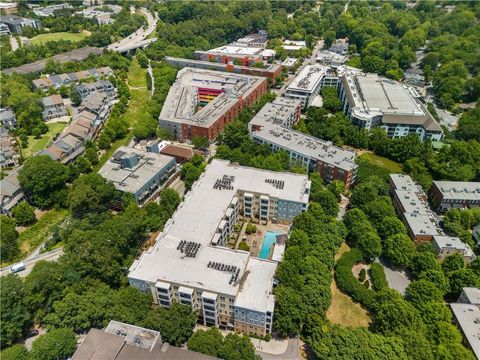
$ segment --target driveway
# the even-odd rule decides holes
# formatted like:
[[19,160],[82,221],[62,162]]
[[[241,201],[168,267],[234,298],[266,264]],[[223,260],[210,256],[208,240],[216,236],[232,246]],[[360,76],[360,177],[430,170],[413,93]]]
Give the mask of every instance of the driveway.
[[[287,360],[301,360],[300,351],[300,340],[297,338],[292,338],[283,341],[288,341],[288,346],[287,344],[286,350],[281,353],[268,353],[258,350],[258,348],[256,345],[256,353],[264,360],[276,360],[280,359]],[[258,340],[252,338],[252,342],[255,344]],[[266,345],[263,348],[264,351],[266,350]],[[261,341],[262,344],[266,342]]]
[[398,291],[403,295],[405,295],[405,290],[409,285],[411,281],[410,280],[404,271],[396,270],[390,267],[385,263],[380,261],[384,268],[384,270],[389,287]]

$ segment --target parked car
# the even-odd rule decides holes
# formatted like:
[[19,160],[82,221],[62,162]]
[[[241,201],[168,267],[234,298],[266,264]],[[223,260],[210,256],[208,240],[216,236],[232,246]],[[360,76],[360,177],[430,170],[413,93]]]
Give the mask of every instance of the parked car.
[[22,271],[25,270],[25,266],[23,262],[15,264],[10,268],[10,272],[13,273],[17,273]]
[[37,330],[33,330],[29,332],[26,337],[29,338],[39,335],[39,331]]

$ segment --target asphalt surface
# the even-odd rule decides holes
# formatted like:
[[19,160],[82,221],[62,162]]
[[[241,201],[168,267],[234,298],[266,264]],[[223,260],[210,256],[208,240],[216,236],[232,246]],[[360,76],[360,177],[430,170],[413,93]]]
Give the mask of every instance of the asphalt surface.
[[405,294],[405,291],[411,281],[403,271],[399,271],[394,269],[390,267],[386,264],[381,262],[384,268],[384,270],[389,287],[398,291],[403,295]]
[[[63,253],[63,248],[60,247],[51,251],[32,257],[22,261],[25,266],[25,270],[18,272],[17,275],[21,277],[26,277],[32,270],[34,266],[37,262],[41,260],[48,261],[56,261]],[[0,269],[0,276],[3,276],[9,273],[11,267],[14,264]]]
[[297,338],[290,338],[288,344],[287,349],[284,353],[280,354],[274,354],[264,353],[260,351],[256,351],[257,354],[264,360],[276,360],[280,359],[285,360],[301,360],[301,357],[299,352],[300,344],[299,339]]
[[156,27],[157,19],[156,14],[155,17],[145,8],[141,8],[140,11],[146,16],[148,23],[147,28],[142,27],[129,36],[111,44],[107,48],[108,50],[122,52],[126,52],[137,47],[139,43],[144,41],[154,31]]

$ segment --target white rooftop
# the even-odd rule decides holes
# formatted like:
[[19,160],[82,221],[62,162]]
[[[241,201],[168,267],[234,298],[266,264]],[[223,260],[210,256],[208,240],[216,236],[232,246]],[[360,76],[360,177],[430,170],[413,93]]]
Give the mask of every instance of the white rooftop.
[[[118,190],[135,194],[154,178],[168,165],[175,159],[170,156],[149,152],[140,149],[122,146],[115,153],[102,167],[98,173],[108,181],[112,182]],[[122,167],[121,162],[122,157],[133,156],[137,156],[138,162],[134,167]]]
[[464,289],[463,287],[463,292],[467,298],[470,303],[471,304],[476,305],[480,305],[480,288],[469,287],[465,287]]
[[441,181],[433,181],[434,185],[440,190],[444,198],[444,199],[467,200],[471,201],[476,200],[480,201],[480,182]]
[[463,242],[457,237],[450,236],[446,235],[435,235],[433,238],[433,242],[441,249],[448,248],[455,249],[463,252],[464,256],[474,256],[473,252],[469,245]]
[[240,288],[237,296],[235,300],[235,306],[262,312],[269,311],[274,312],[275,297],[271,292],[273,285],[273,279],[276,271],[277,263],[275,262],[252,257],[249,262],[245,273],[240,284]]
[[289,85],[286,90],[286,92],[291,91],[297,91],[310,93],[314,91],[314,90],[321,81],[324,76],[326,75],[330,68],[322,65],[316,64],[314,65],[308,65],[304,67],[296,77]]
[[420,188],[418,186],[412,179],[409,175],[399,174],[390,174],[390,180],[391,184],[393,184],[394,189],[401,190],[405,190],[416,191]]
[[267,125],[260,130],[253,133],[254,138],[262,139],[268,142],[302,155],[327,163],[331,164],[343,170],[348,171],[354,170],[357,166],[355,163],[355,152],[335,146],[329,141],[322,140],[309,135],[278,125]]
[[259,55],[261,54],[263,50],[262,48],[250,47],[242,46],[227,45],[216,48],[206,51],[209,53],[214,53],[212,54],[218,53],[228,55],[243,55],[248,56]]
[[415,236],[421,236],[432,235],[430,236],[438,235],[442,235],[443,233],[441,229],[437,227],[433,220],[429,215],[412,213],[404,213],[404,216],[409,228]]
[[452,303],[450,305],[456,319],[465,337],[473,351],[478,359],[480,359],[480,308],[476,305],[467,304],[459,303]]
[[[230,273],[224,272],[207,267],[208,262],[213,261],[235,266],[240,269],[239,279],[243,277],[250,253],[242,251],[211,246],[210,243],[230,204],[239,190],[267,194],[272,197],[307,204],[309,195],[305,193],[310,186],[307,176],[290,173],[281,173],[233,165],[227,161],[214,159],[206,168],[203,174],[186,196],[172,217],[167,223],[163,232],[157,237],[155,245],[142,255],[130,268],[129,278],[143,280],[154,284],[158,280],[176,283],[181,285],[199,287],[212,292],[235,295],[238,289],[238,283],[229,284]],[[200,244],[196,257],[185,257],[177,248],[181,240],[196,242]],[[231,183],[232,189],[213,189],[218,179],[222,179],[224,175],[235,177]],[[280,179],[285,182],[284,189],[278,189],[265,181],[267,179]]]

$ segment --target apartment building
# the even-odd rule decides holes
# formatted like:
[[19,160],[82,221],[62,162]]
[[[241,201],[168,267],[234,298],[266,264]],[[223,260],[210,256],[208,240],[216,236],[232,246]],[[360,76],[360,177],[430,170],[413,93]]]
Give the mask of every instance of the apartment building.
[[408,232],[412,239],[417,243],[425,241],[431,242],[435,236],[444,235],[443,231],[436,224],[433,211],[429,208],[427,196],[421,187],[414,182],[410,176],[401,174],[391,174],[389,179],[392,199],[399,216],[405,224]]
[[285,97],[295,99],[300,101],[303,108],[307,108],[311,105],[313,100],[319,93],[322,87],[327,86],[337,86],[338,82],[338,78],[334,72],[329,67],[317,64],[313,65],[308,65],[304,67],[296,77],[288,86],[285,90],[284,95]]
[[272,331],[275,300],[273,293],[274,275],[278,262],[249,256],[249,252],[229,249],[225,245],[239,216],[260,221],[266,221],[290,223],[294,217],[307,209],[310,189],[310,183],[306,175],[268,171],[234,165],[227,161],[214,159],[206,168],[157,238],[155,244],[141,255],[130,267],[128,277],[131,285],[152,296],[155,304],[167,307],[175,301],[192,306],[201,322],[206,325],[213,325],[262,336]]
[[1,2],[0,5],[0,14],[3,15],[9,15],[17,11],[18,5],[16,2]]
[[10,216],[13,208],[20,202],[26,198],[21,187],[20,186],[18,178],[18,171],[21,169],[19,168],[13,170],[4,178],[0,182],[0,201],[1,205],[0,212],[1,214]]
[[288,98],[279,98],[265,105],[254,117],[249,124],[250,137],[259,144],[267,144],[272,151],[283,150],[287,152],[292,162],[304,167],[309,171],[317,171],[327,183],[336,180],[342,181],[348,189],[355,180],[357,166],[355,162],[355,152],[335,146],[330,142],[319,139],[291,129],[292,125],[297,122],[300,115],[301,105],[300,101]]
[[172,346],[162,340],[161,334],[157,331],[111,320],[105,330],[100,330],[94,328],[90,329],[88,333],[71,358],[71,360],[124,360],[128,359],[145,360],[213,360],[218,359],[214,357]]
[[0,109],[0,123],[1,127],[7,130],[15,129],[17,126],[17,120],[14,112],[10,109],[2,109],[4,108]]
[[9,27],[5,24],[0,22],[0,36],[5,35],[10,36],[11,34]]
[[267,91],[267,82],[266,78],[185,67],[177,73],[177,79],[170,89],[159,117],[159,125],[170,132],[176,138],[180,140],[191,140],[194,136],[205,137],[211,141],[215,139],[225,126],[237,116],[243,108],[252,104]]
[[434,181],[430,192],[434,205],[439,212],[445,212],[453,208],[463,209],[468,208],[480,207],[480,182]]
[[81,80],[92,79],[100,80],[102,78],[107,78],[114,75],[113,70],[109,67],[100,67],[102,68],[91,69],[77,72],[73,73],[67,73],[55,75],[51,75],[43,78],[36,79],[32,81],[34,89],[47,90],[52,87],[59,88],[63,85],[64,86],[68,86],[72,84],[78,84]]
[[274,85],[278,78],[282,73],[282,66],[275,64],[267,64],[262,68],[237,65],[231,62],[227,63],[197,60],[169,57],[165,57],[164,61],[165,61],[171,65],[179,68],[188,67],[200,69],[220,71],[249,75],[264,77],[269,78]]
[[469,245],[461,241],[458,237],[454,237],[446,235],[434,235],[433,238],[432,244],[438,258],[442,260],[451,255],[455,253],[462,255],[467,263],[471,263],[476,257]]
[[343,105],[343,111],[355,125],[368,130],[378,126],[384,129],[390,138],[397,138],[406,136],[410,134],[417,134],[421,140],[440,140],[444,137],[442,129],[419,99],[420,95],[411,87],[380,76],[376,74],[367,74],[356,71],[345,71],[339,80],[339,95]]
[[44,121],[46,121],[57,118],[69,115],[63,101],[62,97],[59,95],[52,95],[47,97],[42,98],[42,104],[44,109],[42,113],[42,117]]
[[59,4],[55,4],[42,7],[35,7],[31,10],[35,13],[35,15],[42,17],[54,16],[55,15],[55,11],[66,9],[72,9],[72,5],[65,3],[61,3]]
[[40,28],[41,24],[39,20],[20,17],[13,15],[7,15],[1,17],[1,22],[7,25],[11,33],[21,35],[23,31],[23,28],[27,27]]
[[454,321],[462,333],[463,337],[463,342],[466,347],[472,350],[476,357],[480,360],[480,338],[479,334],[480,314],[480,288],[464,288],[459,298],[457,303],[452,303],[450,304],[454,317]]
[[103,93],[107,95],[110,100],[116,97],[116,89],[114,85],[108,80],[101,80],[91,83],[81,83],[75,85],[75,89],[79,95],[82,100],[84,100],[92,94],[97,93]]
[[137,202],[142,205],[155,193],[159,190],[160,186],[166,182],[176,169],[176,161],[174,157],[169,156],[154,152],[149,152],[135,148],[121,146],[113,155],[102,167],[98,173],[108,181],[113,183],[117,190],[133,194]]

